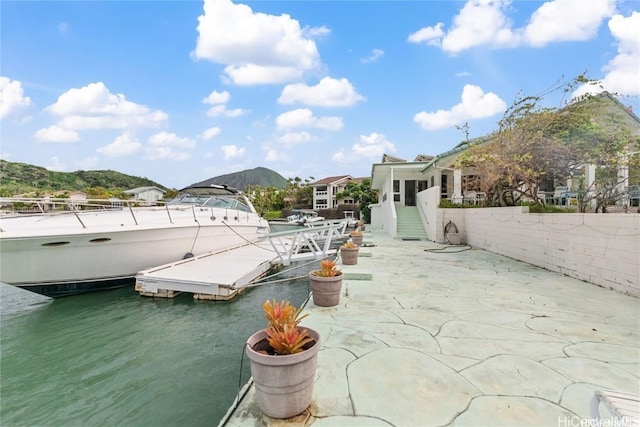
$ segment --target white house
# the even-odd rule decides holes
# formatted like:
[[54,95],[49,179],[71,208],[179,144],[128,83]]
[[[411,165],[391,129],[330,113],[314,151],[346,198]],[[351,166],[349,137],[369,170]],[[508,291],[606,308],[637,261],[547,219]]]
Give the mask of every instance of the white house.
[[[389,155],[384,155],[381,162],[372,165],[371,188],[379,192],[379,202],[371,207],[371,224],[385,229],[389,235],[399,238],[425,238],[424,230],[428,228],[427,220],[418,201],[417,193],[433,187],[439,187],[439,199],[446,199],[454,203],[461,203],[474,200],[477,204],[478,188],[473,188],[474,178],[474,168],[455,168],[455,162],[460,153],[468,149],[470,145],[479,144],[490,141],[491,135],[459,144],[452,149],[436,156],[419,155],[412,163]],[[619,118],[609,124],[615,130],[622,128],[630,131],[632,135],[640,136],[640,119],[628,108],[624,106],[607,92],[598,96],[605,102],[601,104],[607,113],[603,115],[604,119],[609,119],[612,113]],[[544,193],[553,192],[555,185],[562,184],[571,189],[571,178],[561,183],[549,179],[541,184],[537,190]],[[620,182],[620,191],[624,192],[629,186],[629,172],[627,166],[620,166],[618,171]],[[584,169],[585,181],[587,189],[593,181],[595,176],[595,165],[586,165]],[[637,152],[620,153],[624,156],[637,155]],[[474,193],[473,200],[470,193]]]
[[432,160],[434,156],[419,155],[411,162],[393,156],[383,155],[382,162],[372,164],[371,181],[371,188],[379,192],[379,202],[371,207],[371,225],[385,229],[389,235],[394,237],[413,238],[427,238],[417,208],[417,193],[441,183],[434,178],[429,179],[422,171],[427,163]]
[[165,191],[157,187],[153,186],[147,186],[145,187],[140,187],[129,190],[124,191],[124,193],[131,196],[135,200],[139,200],[144,201],[150,203],[154,203],[163,198]]

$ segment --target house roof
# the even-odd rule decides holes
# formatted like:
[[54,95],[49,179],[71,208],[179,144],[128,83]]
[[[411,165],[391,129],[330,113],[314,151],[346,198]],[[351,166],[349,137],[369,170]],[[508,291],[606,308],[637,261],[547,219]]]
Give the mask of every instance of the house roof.
[[124,191],[125,194],[138,194],[151,190],[156,190],[164,194],[166,192],[165,191],[157,187],[153,186],[146,186],[144,187],[139,187],[132,189]]
[[416,170],[435,157],[433,156],[420,154],[411,162],[395,157],[384,154],[381,163],[373,163],[371,171],[371,188],[380,188],[385,178],[390,172],[393,169],[411,169]]
[[323,185],[333,184],[338,183],[342,181],[349,180],[353,180],[354,178],[349,175],[341,175],[339,176],[335,176],[324,178],[313,183],[311,183],[312,186]]
[[383,154],[382,158],[381,163],[389,163],[394,162],[392,163],[399,162],[406,162],[406,160],[398,157],[392,156],[387,154]]

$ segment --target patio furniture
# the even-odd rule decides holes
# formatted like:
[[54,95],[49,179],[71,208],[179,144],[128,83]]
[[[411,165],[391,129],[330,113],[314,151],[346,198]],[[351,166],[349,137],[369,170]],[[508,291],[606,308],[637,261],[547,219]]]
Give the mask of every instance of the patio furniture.
[[466,203],[475,204],[476,200],[476,192],[474,191],[466,191],[463,195],[463,203]]
[[464,193],[463,198],[463,202],[466,203],[475,204],[479,204],[483,203],[486,198],[486,194],[483,192],[472,191],[468,191]]
[[590,416],[593,423],[600,419],[599,408],[601,402],[617,420],[624,426],[640,426],[640,396],[635,394],[610,390],[596,390],[590,402]]

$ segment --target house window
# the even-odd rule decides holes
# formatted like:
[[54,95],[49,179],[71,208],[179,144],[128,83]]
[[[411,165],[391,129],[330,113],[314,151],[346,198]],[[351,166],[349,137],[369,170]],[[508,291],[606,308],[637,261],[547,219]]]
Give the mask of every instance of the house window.
[[441,177],[441,198],[445,199],[448,197],[447,184],[447,176],[446,174],[442,174]]
[[428,187],[428,181],[424,180],[418,180],[417,183],[417,191],[420,192],[426,190]]
[[393,186],[394,202],[400,202],[401,198],[400,197],[400,181],[398,180],[393,180]]
[[430,187],[433,187],[435,184],[434,176],[431,176],[430,181]]

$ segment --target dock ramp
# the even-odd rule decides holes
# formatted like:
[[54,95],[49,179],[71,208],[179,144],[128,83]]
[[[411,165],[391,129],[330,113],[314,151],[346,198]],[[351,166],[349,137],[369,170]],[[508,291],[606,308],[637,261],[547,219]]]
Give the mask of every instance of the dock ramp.
[[223,250],[211,252],[186,259],[140,271],[136,276],[135,290],[143,296],[172,298],[183,292],[193,293],[194,299],[225,300],[233,298],[246,287],[265,275],[270,269],[278,265],[288,265],[292,262],[316,259],[320,260],[336,253],[336,242],[346,239],[341,224],[267,234],[259,240]]

